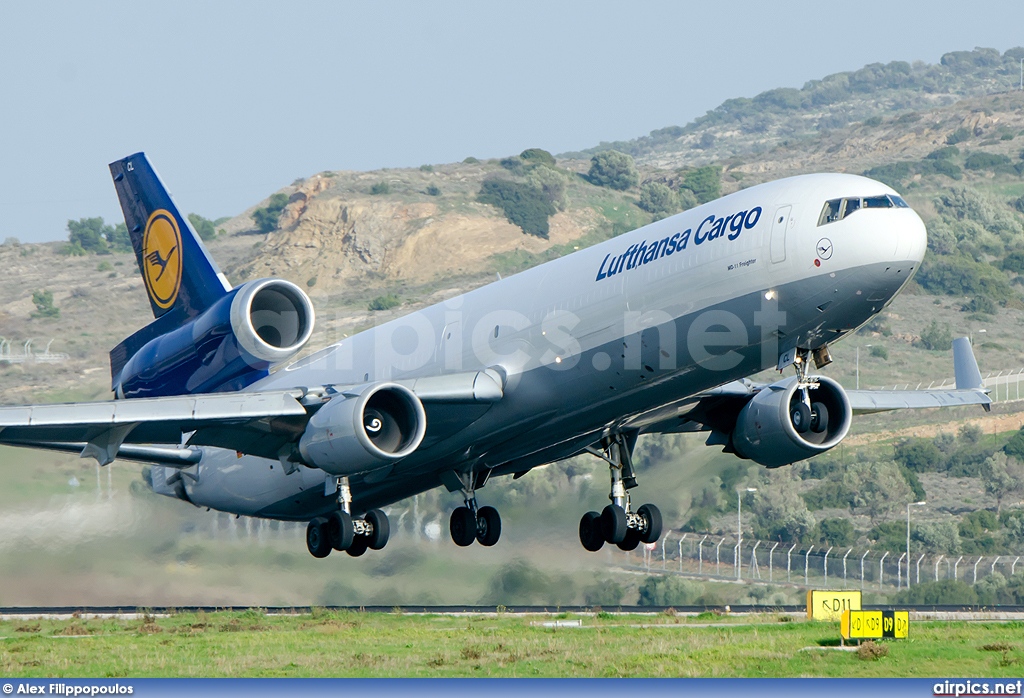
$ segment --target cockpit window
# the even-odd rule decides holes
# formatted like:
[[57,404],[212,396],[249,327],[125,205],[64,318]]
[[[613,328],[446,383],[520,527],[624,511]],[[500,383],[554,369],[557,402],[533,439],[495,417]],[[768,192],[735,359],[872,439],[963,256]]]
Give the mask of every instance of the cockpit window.
[[862,208],[872,209],[877,208],[909,208],[908,204],[900,197],[896,195],[882,195],[871,197],[850,197],[826,201],[819,217],[818,226],[825,225],[842,219]]

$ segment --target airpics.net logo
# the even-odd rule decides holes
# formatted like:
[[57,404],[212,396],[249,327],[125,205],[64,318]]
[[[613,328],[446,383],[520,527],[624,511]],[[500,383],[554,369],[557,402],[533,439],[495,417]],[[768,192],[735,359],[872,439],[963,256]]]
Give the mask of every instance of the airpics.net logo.
[[933,685],[933,696],[950,696],[956,698],[966,698],[978,696],[1021,696],[1022,687],[1024,680],[1019,679],[1015,681],[1005,679],[998,681],[957,680],[946,680]]

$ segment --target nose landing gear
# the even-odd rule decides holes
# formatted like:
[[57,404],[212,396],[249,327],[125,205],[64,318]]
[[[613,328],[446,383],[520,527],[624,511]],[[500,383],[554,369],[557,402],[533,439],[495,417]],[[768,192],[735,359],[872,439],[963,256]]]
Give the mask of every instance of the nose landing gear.
[[630,455],[635,442],[619,434],[605,440],[603,444],[604,452],[589,448],[587,450],[608,462],[611,481],[610,503],[600,513],[593,511],[587,512],[580,521],[579,530],[580,541],[585,549],[592,552],[600,550],[605,543],[613,544],[623,550],[634,550],[641,542],[652,543],[658,540],[662,531],[662,518],[659,509],[654,504],[644,504],[633,512],[628,491],[637,485]]

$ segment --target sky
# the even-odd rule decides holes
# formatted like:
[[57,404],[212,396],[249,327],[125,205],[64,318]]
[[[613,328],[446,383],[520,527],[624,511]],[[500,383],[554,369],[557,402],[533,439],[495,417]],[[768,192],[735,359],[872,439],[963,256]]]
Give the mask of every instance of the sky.
[[65,239],[67,220],[99,215],[114,223],[122,220],[106,163],[144,149],[183,209],[212,218],[235,215],[294,180],[325,170],[367,170],[503,156],[537,146],[556,153],[644,135],[653,129],[686,123],[731,97],[746,96],[878,62],[897,60],[937,62],[944,52],[984,46],[1004,50],[1024,43],[1024,3],[1014,0],[969,4],[947,0],[831,2],[706,2],[523,0],[512,2],[317,2],[152,2],[3,2],[0,49],[0,237],[32,242]]

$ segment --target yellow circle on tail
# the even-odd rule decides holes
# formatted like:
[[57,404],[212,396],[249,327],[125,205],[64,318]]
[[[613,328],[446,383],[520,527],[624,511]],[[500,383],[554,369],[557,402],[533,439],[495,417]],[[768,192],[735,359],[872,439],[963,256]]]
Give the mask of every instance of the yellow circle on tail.
[[181,284],[182,264],[181,236],[179,228],[172,214],[165,210],[161,209],[153,212],[148,219],[143,238],[142,263],[143,275],[149,295],[155,305],[162,309],[170,308],[175,302]]

